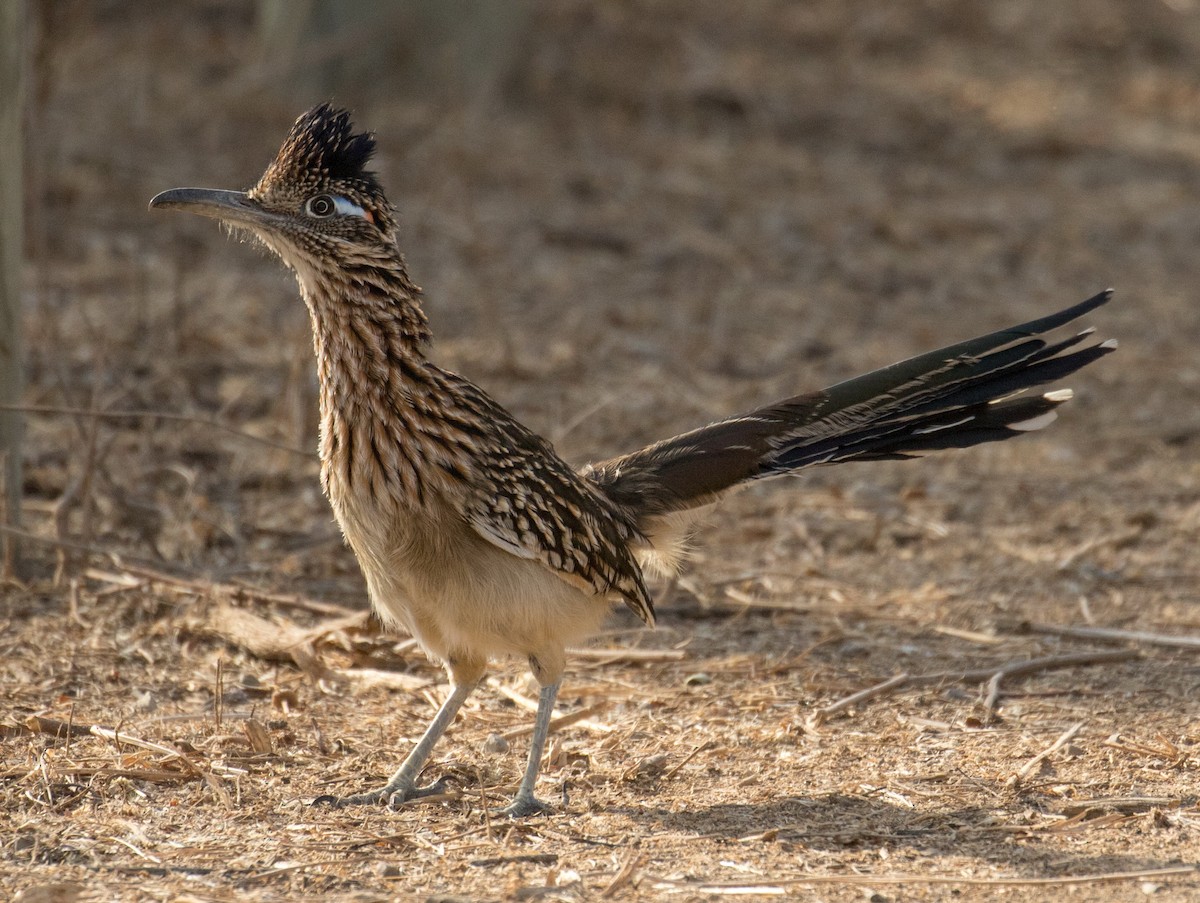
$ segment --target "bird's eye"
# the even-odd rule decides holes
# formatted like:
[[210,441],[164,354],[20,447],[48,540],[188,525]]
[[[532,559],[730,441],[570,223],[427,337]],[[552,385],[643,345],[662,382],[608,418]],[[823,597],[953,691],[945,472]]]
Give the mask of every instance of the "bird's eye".
[[356,203],[344,197],[324,194],[311,197],[305,204],[305,212],[309,215],[316,218],[328,218],[336,214],[344,216],[352,216],[374,223],[375,219],[371,213]]
[[305,209],[308,214],[315,217],[324,218],[333,215],[336,209],[335,199],[328,195],[317,195],[306,202]]

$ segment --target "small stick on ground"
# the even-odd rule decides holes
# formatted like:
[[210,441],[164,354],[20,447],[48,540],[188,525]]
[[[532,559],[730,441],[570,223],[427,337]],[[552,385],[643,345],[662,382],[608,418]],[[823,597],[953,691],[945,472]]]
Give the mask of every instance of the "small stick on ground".
[[1110,651],[1096,651],[1049,656],[1008,663],[997,668],[993,667],[963,671],[950,671],[914,676],[909,681],[915,685],[926,685],[947,682],[977,682],[989,680],[999,673],[1004,678],[1020,676],[1047,670],[1069,667],[1117,662],[1138,658],[1140,654],[1133,650],[1114,650]]
[[1099,651],[1042,657],[1023,661],[1011,662],[1001,666],[963,671],[949,671],[920,675],[898,674],[887,680],[834,702],[816,711],[809,721],[809,725],[816,726],[831,716],[866,700],[881,696],[904,686],[923,686],[947,683],[988,681],[988,692],[985,703],[993,711],[1000,694],[1000,683],[1007,679],[1053,669],[1124,661],[1140,657],[1137,650]]
[[633,882],[636,873],[644,858],[641,853],[635,852],[625,859],[615,876],[600,892],[600,898],[607,899],[613,896],[620,890]]
[[816,874],[757,883],[685,880],[648,875],[643,878],[652,888],[673,890],[680,889],[709,894],[780,894],[783,889],[807,885],[888,886],[957,885],[979,887],[1033,887],[1076,886],[1147,879],[1190,876],[1200,874],[1198,866],[1188,865],[1103,873],[1041,877],[973,877],[960,875],[922,874]]
[[1200,637],[1194,636],[1161,634],[1142,631],[1133,631],[1103,627],[1056,625],[1032,623],[1022,625],[1023,629],[1029,632],[1072,638],[1136,643],[1177,648],[1200,650]]
[[200,769],[182,752],[162,744],[125,734],[113,729],[107,728],[97,725],[91,725],[87,730],[92,735],[115,744],[122,744],[132,746],[166,756],[170,759],[178,760],[186,770],[200,773]]
[[676,662],[686,659],[686,651],[679,649],[619,649],[597,648],[568,648],[567,653],[572,661],[585,661],[603,664],[626,663],[635,663],[642,664]]
[[811,725],[819,725],[827,718],[859,703],[887,693],[909,683],[911,676],[907,673],[900,673],[889,679],[843,698],[814,712],[809,721]]
[[933,628],[933,632],[943,635],[985,645],[998,645],[1007,641],[1007,637],[988,634],[942,625],[938,625]]
[[707,741],[694,747],[688,755],[671,769],[665,773],[664,780],[670,779],[681,769],[701,752],[710,748],[714,745],[711,741]]
[[1082,543],[1062,556],[1057,563],[1057,570],[1062,571],[1067,570],[1081,557],[1106,546],[1122,547],[1139,538],[1147,529],[1143,526],[1138,526],[1132,529],[1095,538]]
[[61,721],[57,719],[35,715],[30,715],[24,722],[25,728],[32,732],[46,734],[56,737],[65,738],[90,735],[91,731],[90,726]]
[[287,608],[295,608],[319,614],[335,615],[355,614],[355,609],[344,605],[306,598],[296,595],[270,592],[239,583],[229,583],[210,580],[202,576],[185,576],[168,573],[148,566],[122,562],[119,566],[121,574],[113,575],[91,569],[86,575],[95,579],[109,579],[129,575],[161,585],[167,588],[206,597],[224,597],[236,600],[245,599]]
[[1006,786],[1015,789],[1038,767],[1050,756],[1063,747],[1075,737],[1083,727],[1086,722],[1078,722],[1065,731],[1048,747],[1027,761],[1014,775],[1010,776],[1006,782]]
[[[550,733],[553,734],[576,723],[591,730],[603,732],[611,732],[612,728],[606,725],[589,720],[591,716],[600,712],[608,707],[608,702],[600,702],[571,713],[551,719]],[[532,733],[533,725],[527,725],[505,731],[502,735],[505,739],[513,739]]]
[[320,614],[343,615],[357,611],[354,607],[293,595],[270,592],[240,583],[228,583],[213,581],[203,577],[190,577],[171,574],[145,565],[134,564],[120,551],[61,537],[48,537],[0,523],[0,533],[62,550],[77,552],[108,560],[120,572],[111,572],[90,568],[84,574],[89,578],[132,588],[144,585],[147,581],[178,592],[188,593],[203,597],[222,596],[237,600],[243,599],[288,608],[295,608]]
[[78,419],[85,418],[93,421],[106,420],[143,420],[147,419],[196,425],[225,432],[247,441],[290,453],[301,457],[312,458],[316,457],[314,453],[244,431],[235,426],[207,418],[174,412],[145,410],[111,410],[44,405],[20,405],[0,404],[0,410],[26,413],[68,416]]
[[995,720],[999,704],[999,700],[1001,692],[1001,683],[1005,675],[1003,671],[999,671],[994,674],[988,682],[987,687],[987,691],[983,705],[989,716],[989,720]]

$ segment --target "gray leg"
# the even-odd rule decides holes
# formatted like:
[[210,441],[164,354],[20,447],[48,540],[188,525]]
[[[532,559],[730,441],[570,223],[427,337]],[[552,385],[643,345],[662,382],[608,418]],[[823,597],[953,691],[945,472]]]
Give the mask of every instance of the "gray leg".
[[540,768],[541,760],[549,732],[550,722],[561,681],[541,688],[528,761],[524,775],[517,793],[512,802],[507,806],[500,810],[500,814],[518,818],[550,811],[551,807],[537,799],[534,793],[534,787]]
[[433,719],[420,740],[385,786],[373,791],[340,798],[329,796],[320,797],[313,803],[331,803],[339,808],[344,806],[377,803],[383,800],[394,806],[409,800],[439,792],[442,788],[439,783],[426,788],[416,788],[416,781],[437,742],[450,724],[461,706],[476,687],[477,682],[456,685]]

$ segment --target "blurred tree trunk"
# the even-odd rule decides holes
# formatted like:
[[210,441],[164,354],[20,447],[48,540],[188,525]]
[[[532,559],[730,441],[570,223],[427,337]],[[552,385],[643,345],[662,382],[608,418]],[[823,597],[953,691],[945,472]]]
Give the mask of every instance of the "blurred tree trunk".
[[[25,20],[25,0],[3,0],[0,4],[0,197],[6,200],[0,208],[0,405],[13,406],[20,404],[23,386],[23,358],[20,297],[22,288],[23,239],[22,128]],[[11,407],[0,407],[0,458],[3,462],[3,521],[7,525],[19,528],[22,487],[21,449],[22,415]],[[3,537],[3,571],[11,576],[18,568],[18,544],[15,536],[6,533]]]

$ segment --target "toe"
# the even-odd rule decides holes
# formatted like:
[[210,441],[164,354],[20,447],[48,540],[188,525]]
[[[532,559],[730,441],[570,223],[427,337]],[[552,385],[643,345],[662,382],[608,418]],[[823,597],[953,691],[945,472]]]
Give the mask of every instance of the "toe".
[[383,788],[375,791],[341,797],[330,795],[322,795],[312,801],[312,806],[328,806],[339,809],[352,806],[377,804],[385,798],[387,788]]
[[518,795],[509,805],[497,810],[496,814],[514,819],[547,814],[553,812],[552,807],[533,796],[522,796]]

